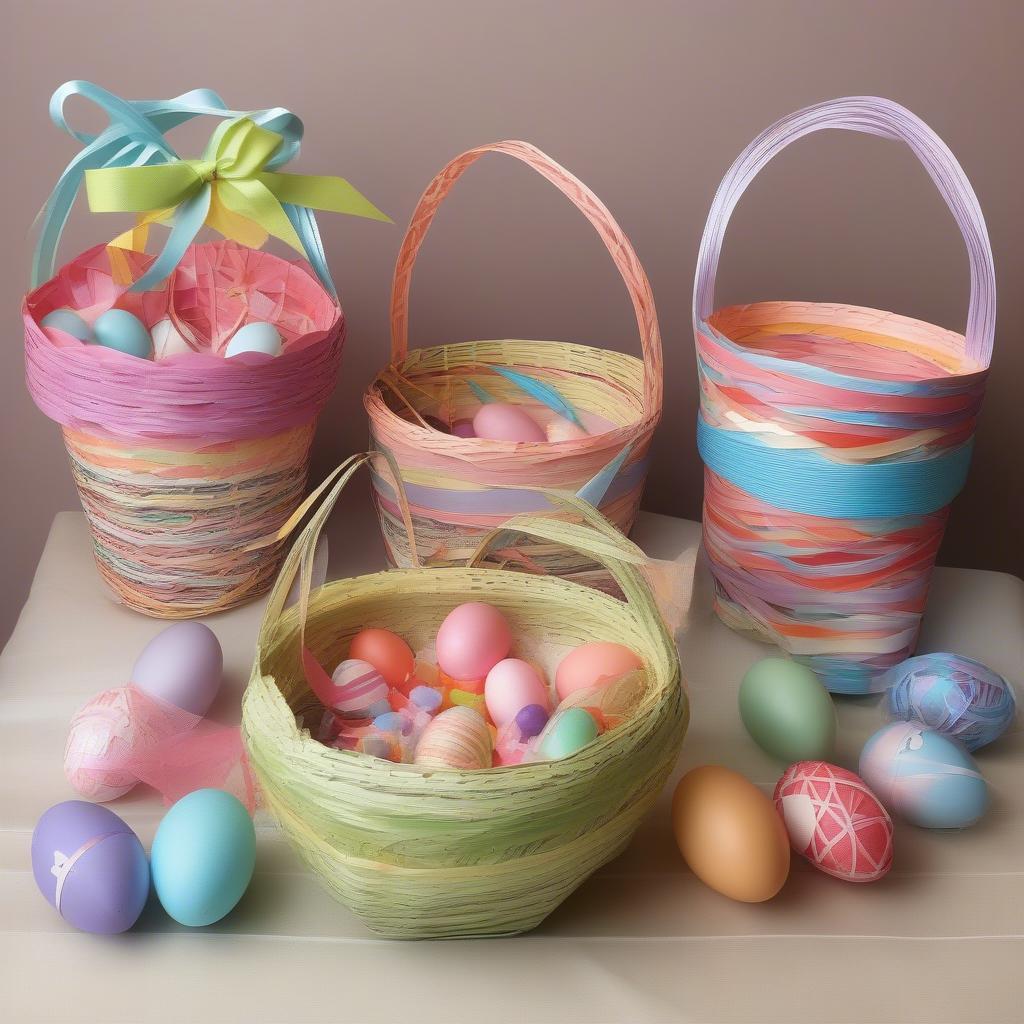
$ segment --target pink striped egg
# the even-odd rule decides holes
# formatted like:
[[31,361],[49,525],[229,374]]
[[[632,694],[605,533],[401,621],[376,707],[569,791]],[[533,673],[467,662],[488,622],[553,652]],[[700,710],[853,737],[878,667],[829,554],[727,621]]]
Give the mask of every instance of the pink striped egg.
[[484,719],[477,711],[465,706],[457,705],[441,713],[427,726],[415,750],[414,763],[423,767],[475,770],[492,767],[492,737]]
[[330,702],[331,708],[342,717],[350,719],[360,719],[373,718],[390,710],[389,687],[383,676],[368,662],[357,659],[346,659],[337,666],[332,675],[334,690]]

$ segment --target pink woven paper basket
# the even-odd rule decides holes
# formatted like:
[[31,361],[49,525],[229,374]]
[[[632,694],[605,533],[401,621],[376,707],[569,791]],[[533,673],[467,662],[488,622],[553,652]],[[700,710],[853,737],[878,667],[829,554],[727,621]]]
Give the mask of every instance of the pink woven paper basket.
[[[318,417],[335,385],[346,328],[341,310],[305,265],[227,241],[192,246],[169,280],[157,290],[135,294],[118,281],[106,246],[83,253],[24,299],[27,386],[40,409],[61,426],[75,481],[92,533],[98,570],[121,602],[135,610],[161,618],[185,618],[223,610],[253,598],[270,588],[283,553],[282,544],[250,549],[252,543],[276,532],[300,503],[305,492],[311,443]],[[66,306],[83,312],[110,307],[114,301],[152,325],[167,316],[199,350],[155,361],[141,359],[39,327],[50,310]],[[225,359],[219,353],[233,329],[246,317],[273,322],[283,337],[284,351],[276,358],[248,355]],[[140,253],[117,250],[135,275],[152,259]]]
[[[953,154],[920,119],[896,103],[868,96],[816,104],[779,121],[750,144],[728,171],[714,199],[699,251],[693,310],[701,393],[698,442],[705,465],[704,546],[716,583],[718,613],[728,625],[775,643],[815,669],[834,692],[865,693],[883,687],[883,671],[914,652],[931,575],[952,500],[965,483],[993,344],[995,316],[995,279],[987,230],[975,194]],[[882,311],[831,303],[765,302],[714,311],[714,284],[724,233],[734,207],[752,178],[784,147],[807,134],[832,127],[905,142],[925,166],[955,218],[967,244],[972,278],[966,335]]]
[[[391,305],[392,361],[377,377],[365,396],[373,446],[392,455],[399,468],[412,510],[419,561],[468,559],[485,533],[518,514],[551,510],[540,489],[579,490],[620,456],[624,456],[598,504],[603,514],[624,532],[629,532],[639,507],[647,470],[649,444],[662,408],[662,351],[656,312],[648,279],[630,243],[604,204],[577,178],[532,145],[514,140],[474,148],[451,161],[433,180],[416,207],[396,262]],[[408,351],[408,305],[412,271],[418,253],[441,202],[468,167],[490,151],[518,159],[556,186],[590,221],[607,248],[627,288],[637,319],[643,358],[570,343],[513,340],[464,342]],[[426,415],[452,423],[479,408],[479,400],[467,381],[477,379],[495,399],[526,404],[522,391],[489,368],[496,366],[515,370],[554,387],[575,409],[589,434],[547,442],[516,443],[455,436],[425,425]],[[525,541],[507,554],[538,570],[600,585],[607,577],[591,560],[553,545]],[[414,563],[391,484],[375,475],[375,498],[390,557],[400,567]],[[529,409],[540,422],[558,417],[537,403]]]

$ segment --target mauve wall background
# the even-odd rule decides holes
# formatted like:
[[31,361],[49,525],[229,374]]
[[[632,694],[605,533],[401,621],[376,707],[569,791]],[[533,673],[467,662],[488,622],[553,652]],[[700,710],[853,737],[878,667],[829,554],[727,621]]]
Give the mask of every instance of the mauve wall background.
[[[158,3],[7,1],[0,16],[0,72],[6,102],[0,297],[8,334],[0,368],[4,531],[0,639],[13,627],[54,512],[78,506],[57,428],[38,413],[25,393],[18,309],[27,276],[29,223],[76,146],[48,123],[46,108],[51,90],[67,78],[88,78],[130,98],[168,96],[199,85],[214,87],[233,107],[287,106],[304,117],[308,139],[298,169],[346,176],[396,219],[394,228],[325,214],[320,221],[350,326],[342,380],[320,429],[315,474],[366,443],[360,394],[388,351],[387,304],[395,249],[413,204],[435,171],[464,148],[509,136],[531,140],[570,168],[602,197],[630,235],[653,282],[665,340],[666,406],[645,506],[656,511],[699,518],[702,474],[694,445],[695,379],[689,305],[695,254],[708,204],[722,173],[749,139],[779,116],[814,101],[855,92],[888,95],[918,112],[950,144],[971,178],[987,216],[1001,291],[994,369],[968,490],[957,502],[942,556],[944,563],[1024,572],[1021,381],[1024,376],[1022,124],[1024,4],[1006,2],[651,2],[602,0],[373,2],[248,0]],[[832,132],[804,141],[774,162],[741,203],[727,242],[719,291],[720,303],[768,298],[834,299],[887,308],[961,330],[966,311],[967,263],[953,221],[906,150],[872,138]],[[491,157],[472,169],[442,210],[417,268],[412,305],[412,340],[421,344],[478,337],[551,338],[635,350],[635,331],[620,280],[588,224],[555,190],[516,162]],[[66,237],[66,255],[114,235],[119,222],[78,212]]]

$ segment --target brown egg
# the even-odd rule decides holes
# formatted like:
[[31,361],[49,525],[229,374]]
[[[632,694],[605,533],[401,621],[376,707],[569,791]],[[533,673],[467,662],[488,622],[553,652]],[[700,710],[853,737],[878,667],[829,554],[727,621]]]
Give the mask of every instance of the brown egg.
[[746,902],[760,902],[773,898],[789,876],[790,848],[785,827],[770,798],[743,776],[724,767],[709,765],[693,769],[680,780],[674,793],[672,811],[674,835],[681,854],[692,871],[708,886],[735,900]]

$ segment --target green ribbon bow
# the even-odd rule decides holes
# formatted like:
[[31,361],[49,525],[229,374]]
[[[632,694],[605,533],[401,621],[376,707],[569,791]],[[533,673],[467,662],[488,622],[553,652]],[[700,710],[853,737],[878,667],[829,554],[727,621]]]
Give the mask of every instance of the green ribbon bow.
[[174,268],[204,223],[229,238],[258,249],[270,234],[310,258],[294,223],[296,209],[323,210],[390,222],[386,216],[344,179],[328,176],[290,174],[265,170],[285,141],[282,136],[243,116],[221,123],[214,132],[200,160],[179,160],[145,166],[109,167],[85,170],[85,183],[90,209],[96,212],[131,212],[139,215],[137,227],[174,217],[174,224],[165,249],[134,288],[139,291],[163,279]]

